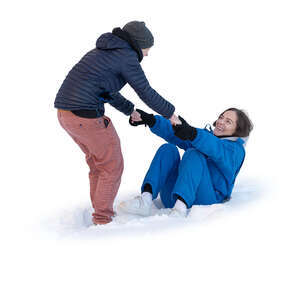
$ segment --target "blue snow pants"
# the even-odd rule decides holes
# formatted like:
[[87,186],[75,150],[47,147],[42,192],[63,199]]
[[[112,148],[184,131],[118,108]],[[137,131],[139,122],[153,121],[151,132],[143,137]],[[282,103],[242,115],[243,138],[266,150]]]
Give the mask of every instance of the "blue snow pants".
[[180,158],[179,151],[175,145],[167,143],[161,146],[156,153],[146,174],[140,191],[143,192],[145,184],[150,184],[152,188],[153,199],[157,198],[159,192],[162,202],[166,208],[172,208],[174,205],[179,195],[184,199],[189,208],[193,205],[208,205],[218,203],[223,203],[222,199],[219,200],[214,189],[207,164],[206,157],[196,149],[192,148],[186,150],[181,161]]

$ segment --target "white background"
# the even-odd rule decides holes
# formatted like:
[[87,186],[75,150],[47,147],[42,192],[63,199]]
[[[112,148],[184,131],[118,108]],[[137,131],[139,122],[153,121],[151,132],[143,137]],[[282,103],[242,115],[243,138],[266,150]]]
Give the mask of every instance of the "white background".
[[[237,0],[183,1],[11,1],[1,4],[0,16],[1,44],[1,182],[1,288],[1,299],[125,299],[182,298],[191,299],[299,299],[299,222],[299,123],[298,118],[300,54],[299,32],[300,26],[298,1]],[[202,223],[185,221],[172,227],[172,223],[157,221],[157,225],[142,223],[103,230],[99,228],[88,229],[69,235],[61,227],[50,228],[48,219],[55,220],[69,210],[82,205],[89,206],[87,168],[80,150],[59,126],[53,104],[57,90],[72,66],[88,51],[94,47],[98,36],[132,20],[144,20],[154,35],[155,45],[141,64],[153,88],[176,106],[176,111],[194,126],[201,127],[214,120],[221,111],[232,106],[247,109],[255,127],[247,147],[247,159],[237,181],[237,188],[251,191],[245,205]],[[120,136],[125,160],[125,168],[118,198],[125,199],[137,194],[146,169],[156,149],[163,142],[143,128],[132,128],[124,115],[107,106],[106,114],[110,116]],[[148,110],[129,86],[121,92],[140,108]]]

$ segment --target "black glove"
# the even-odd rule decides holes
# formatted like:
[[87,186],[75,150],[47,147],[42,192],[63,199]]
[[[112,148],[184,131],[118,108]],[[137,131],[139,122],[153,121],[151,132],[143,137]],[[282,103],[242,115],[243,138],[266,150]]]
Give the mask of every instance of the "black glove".
[[140,114],[142,121],[138,121],[136,122],[132,121],[132,120],[131,116],[129,120],[130,125],[135,126],[141,125],[144,124],[149,126],[150,128],[153,127],[156,121],[156,120],[153,114],[149,114],[139,109],[136,109],[136,111]]
[[182,124],[178,125],[174,125],[172,126],[175,136],[183,140],[188,140],[192,141],[196,138],[197,134],[197,129],[191,126],[180,116],[179,117],[179,118]]

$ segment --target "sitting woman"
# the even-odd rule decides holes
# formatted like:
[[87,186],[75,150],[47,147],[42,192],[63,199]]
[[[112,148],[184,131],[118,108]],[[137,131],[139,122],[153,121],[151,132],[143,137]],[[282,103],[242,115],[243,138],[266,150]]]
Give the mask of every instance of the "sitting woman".
[[[137,109],[140,114],[140,121],[130,119],[130,124],[136,126],[142,124],[148,125],[151,131],[168,142],[162,145],[156,153],[145,177],[141,189],[141,197],[120,203],[120,208],[125,212],[146,216],[151,214],[154,198],[155,200],[160,192],[161,203],[167,208],[172,208],[172,215],[186,216],[189,208],[195,205],[207,205],[225,202],[229,200],[237,176],[245,158],[245,142],[248,137],[253,126],[247,115],[241,110],[234,108],[229,108],[223,112],[213,124],[215,129],[201,129],[190,126],[183,118],[179,117],[181,121],[180,125],[172,126],[170,121],[160,116],[149,114]],[[181,160],[177,147],[186,150]]]

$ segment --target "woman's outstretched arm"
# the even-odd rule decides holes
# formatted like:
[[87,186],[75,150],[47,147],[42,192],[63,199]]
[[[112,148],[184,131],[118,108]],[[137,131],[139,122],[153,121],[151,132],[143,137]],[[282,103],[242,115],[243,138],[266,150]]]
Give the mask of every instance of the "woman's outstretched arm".
[[129,123],[134,126],[140,125],[144,124],[148,126],[152,133],[162,138],[169,143],[173,144],[177,146],[182,149],[186,150],[187,148],[191,147],[191,143],[188,141],[184,141],[174,135],[174,131],[173,131],[171,122],[165,118],[161,116],[157,115],[149,114],[141,110],[137,109],[136,110],[140,115],[140,120],[137,119],[136,118],[134,122],[130,117]]

